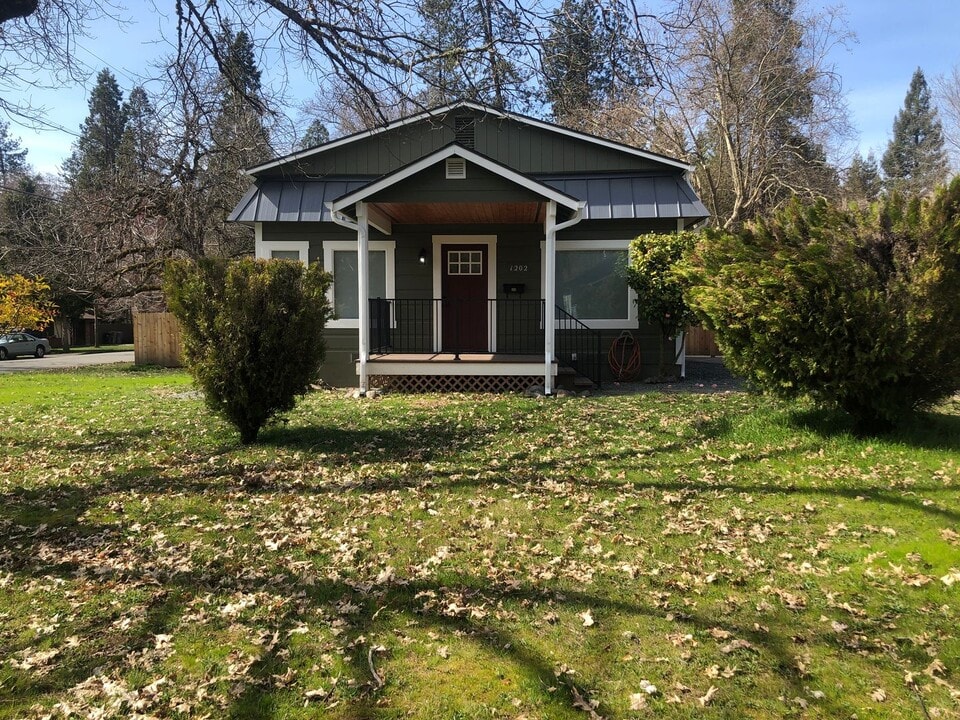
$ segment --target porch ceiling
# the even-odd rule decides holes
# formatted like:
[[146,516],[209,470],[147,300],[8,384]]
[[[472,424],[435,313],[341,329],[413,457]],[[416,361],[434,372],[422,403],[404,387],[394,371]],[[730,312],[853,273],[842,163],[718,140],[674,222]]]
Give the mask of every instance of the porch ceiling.
[[545,217],[545,202],[491,203],[403,203],[381,202],[373,205],[390,218],[394,224],[408,225],[417,224],[543,224]]

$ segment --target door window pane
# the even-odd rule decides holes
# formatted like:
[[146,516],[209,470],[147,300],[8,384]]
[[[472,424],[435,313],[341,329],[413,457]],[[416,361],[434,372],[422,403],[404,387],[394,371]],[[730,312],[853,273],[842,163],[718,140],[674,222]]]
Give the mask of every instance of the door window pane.
[[459,251],[452,250],[448,252],[448,265],[447,269],[448,275],[483,275],[482,264],[483,250]]
[[609,250],[575,250],[558,252],[556,264],[557,292],[556,304],[572,315],[580,319],[628,319],[629,297],[624,269],[627,261],[627,250]]
[[[358,305],[358,278],[357,269],[358,253],[354,251],[333,251],[333,260],[335,316],[340,319],[355,319],[359,318]],[[386,251],[369,251],[369,298],[386,298]]]

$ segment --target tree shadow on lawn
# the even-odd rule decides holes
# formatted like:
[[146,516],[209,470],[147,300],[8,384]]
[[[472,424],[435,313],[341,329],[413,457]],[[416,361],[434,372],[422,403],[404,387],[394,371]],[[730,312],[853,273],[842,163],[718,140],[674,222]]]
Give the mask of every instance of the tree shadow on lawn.
[[847,436],[861,442],[873,438],[886,443],[898,443],[912,448],[933,450],[960,451],[960,415],[941,413],[931,411],[917,412],[910,415],[889,432],[878,434],[866,434],[858,432],[855,422],[851,416],[839,410],[827,409],[790,410],[788,417],[790,424],[799,429],[810,431],[825,438],[831,438]]
[[[309,580],[284,568],[249,568],[224,563],[164,577],[154,573],[138,574],[150,561],[101,576],[104,585],[140,584],[155,590],[141,621],[129,630],[117,630],[110,615],[95,617],[67,630],[84,642],[79,650],[62,653],[53,671],[39,676],[20,670],[5,685],[8,703],[24,712],[36,702],[66,700],[65,692],[93,675],[124,677],[134,670],[133,688],[145,686],[161,673],[180,674],[161,659],[152,668],[146,658],[135,660],[137,652],[155,648],[157,634],[198,633],[189,617],[179,626],[192,602],[220,594],[224,603],[231,593],[257,593],[266,590],[286,600],[266,619],[231,620],[263,638],[273,637],[241,683],[230,689],[233,699],[221,715],[252,720],[276,717],[281,706],[301,705],[308,689],[303,682],[278,682],[294,659],[304,665],[303,651],[291,646],[295,627],[318,618],[347,617],[350,621],[335,643],[348,658],[350,692],[338,692],[333,699],[347,706],[349,717],[372,717],[391,711],[391,694],[404,680],[403,671],[423,666],[421,660],[405,666],[408,652],[397,637],[410,632],[443,633],[463,639],[512,664],[520,677],[541,691],[533,701],[551,712],[570,711],[584,700],[597,700],[596,713],[608,715],[599,684],[584,675],[568,676],[558,669],[561,661],[577,669],[579,657],[554,658],[510,629],[510,623],[522,622],[516,615],[504,621],[493,616],[495,610],[516,608],[532,622],[534,614],[553,609],[573,616],[588,609],[600,619],[591,642],[607,654],[606,666],[622,664],[609,647],[632,616],[662,622],[664,634],[672,628],[697,634],[712,662],[720,660],[709,640],[709,631],[719,629],[750,644],[733,652],[759,656],[794,696],[803,696],[812,679],[801,677],[796,659],[808,648],[804,639],[799,646],[789,625],[758,629],[751,616],[738,623],[719,610],[715,616],[687,608],[671,609],[588,590],[530,586],[467,573],[448,572],[442,579],[392,579],[381,584],[356,580]],[[7,641],[1,648],[9,658],[31,645],[23,641]],[[817,704],[830,717],[842,711],[827,698]],[[349,603],[357,609],[347,616],[338,615],[338,604]],[[34,576],[48,575],[53,568],[40,565],[29,573]],[[606,675],[602,668],[594,672],[597,682]],[[183,696],[183,688],[172,688],[170,692]],[[209,614],[219,617],[214,607]]]

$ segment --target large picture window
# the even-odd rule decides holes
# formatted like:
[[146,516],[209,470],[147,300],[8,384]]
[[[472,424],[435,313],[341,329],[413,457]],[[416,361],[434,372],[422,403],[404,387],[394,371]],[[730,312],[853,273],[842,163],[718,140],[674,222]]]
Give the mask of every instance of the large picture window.
[[[348,241],[326,241],[324,245],[324,268],[333,273],[333,282],[330,299],[334,309],[334,319],[327,322],[330,328],[359,328],[358,261],[357,243]],[[394,297],[394,249],[395,245],[393,241],[370,241],[369,246],[368,283],[368,297],[389,299]]]
[[608,328],[629,327],[635,324],[637,316],[633,291],[627,286],[625,270],[627,264],[629,240],[599,241],[558,241],[556,261],[556,305],[593,328]]

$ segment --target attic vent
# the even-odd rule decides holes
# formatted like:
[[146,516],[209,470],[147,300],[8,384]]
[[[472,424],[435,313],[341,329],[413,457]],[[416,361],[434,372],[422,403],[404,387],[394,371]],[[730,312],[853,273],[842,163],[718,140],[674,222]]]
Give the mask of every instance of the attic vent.
[[446,159],[446,179],[466,179],[466,161],[464,158],[456,157],[450,157]]
[[471,149],[475,149],[475,118],[466,116],[454,117],[455,127],[455,141],[464,147]]

